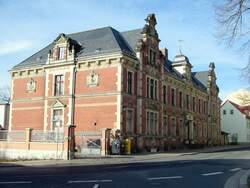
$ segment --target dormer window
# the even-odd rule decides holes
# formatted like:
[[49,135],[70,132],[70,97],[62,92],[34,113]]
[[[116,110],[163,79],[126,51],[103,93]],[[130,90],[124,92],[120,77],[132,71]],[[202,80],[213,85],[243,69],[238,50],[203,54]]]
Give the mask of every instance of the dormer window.
[[58,58],[59,60],[64,59],[65,55],[65,47],[59,47],[59,52],[58,56],[59,54]]

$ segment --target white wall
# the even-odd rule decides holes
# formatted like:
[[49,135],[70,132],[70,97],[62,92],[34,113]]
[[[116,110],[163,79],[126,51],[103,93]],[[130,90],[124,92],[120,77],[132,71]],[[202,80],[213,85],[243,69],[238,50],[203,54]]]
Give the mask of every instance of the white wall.
[[5,104],[0,104],[0,125],[1,125],[5,128],[7,129],[8,127],[9,111],[9,105]]
[[[250,135],[250,127],[248,126],[247,125],[247,119],[246,119],[244,114],[243,114],[228,101],[221,107],[221,125],[222,131],[232,134],[237,133],[238,135],[238,142],[240,143],[244,143],[249,142],[250,144],[250,138],[248,139],[247,140],[248,136],[246,135]],[[230,110],[232,110],[235,112],[232,114],[230,114]],[[226,110],[226,114],[224,116],[223,111],[224,110]]]

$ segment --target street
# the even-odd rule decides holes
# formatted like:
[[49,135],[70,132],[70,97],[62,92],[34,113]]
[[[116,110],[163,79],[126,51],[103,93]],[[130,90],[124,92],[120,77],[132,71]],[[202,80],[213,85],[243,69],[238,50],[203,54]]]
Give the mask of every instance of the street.
[[22,187],[24,188],[33,187],[40,188],[82,187],[86,188],[137,187],[149,187],[198,188],[222,188],[224,185],[226,180],[235,173],[241,170],[250,168],[250,148],[238,148],[225,151],[209,152],[185,154],[179,156],[164,158],[164,154],[159,155],[155,154],[156,158],[151,157],[150,160],[144,162],[110,165],[112,164],[95,166],[69,166],[47,167],[36,166],[32,167],[1,167],[0,172],[0,188]]

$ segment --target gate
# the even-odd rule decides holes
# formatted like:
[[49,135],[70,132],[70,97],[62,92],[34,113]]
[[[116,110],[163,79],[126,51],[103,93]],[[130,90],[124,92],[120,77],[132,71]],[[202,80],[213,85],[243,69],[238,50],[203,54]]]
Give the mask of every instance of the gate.
[[75,134],[75,147],[76,149],[75,154],[75,158],[79,158],[89,156],[100,156],[101,154],[101,148],[102,132],[100,131],[76,131]]

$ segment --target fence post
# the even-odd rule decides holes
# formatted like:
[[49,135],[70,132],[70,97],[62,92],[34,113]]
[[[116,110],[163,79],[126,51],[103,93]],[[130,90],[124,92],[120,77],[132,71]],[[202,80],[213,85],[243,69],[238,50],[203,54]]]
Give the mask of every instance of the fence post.
[[75,146],[74,139],[74,131],[75,127],[74,125],[70,125],[65,129],[66,131],[64,133],[65,137],[64,142],[64,147],[66,152],[64,156],[64,159],[69,160],[73,159],[74,155],[74,144]]
[[30,128],[25,128],[25,140],[26,150],[29,150],[30,148],[31,134],[32,129]]
[[104,156],[108,154],[109,145],[110,141],[110,135],[111,129],[102,129],[101,136],[101,156]]

